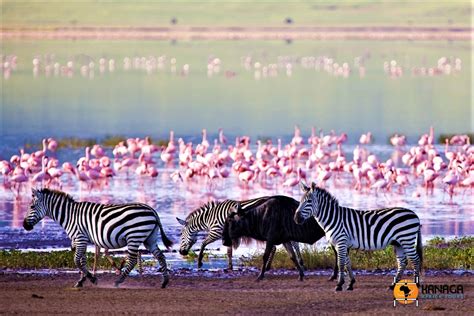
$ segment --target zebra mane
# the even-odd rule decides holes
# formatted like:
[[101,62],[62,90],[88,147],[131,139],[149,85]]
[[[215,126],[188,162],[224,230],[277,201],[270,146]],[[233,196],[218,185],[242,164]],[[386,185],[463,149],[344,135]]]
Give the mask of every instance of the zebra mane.
[[332,201],[335,205],[339,205],[339,202],[337,198],[335,197],[325,189],[324,188],[316,187],[314,188],[314,192],[316,192],[318,196],[321,196]]
[[37,191],[43,195],[58,195],[70,202],[75,202],[74,198],[72,196],[65,192],[57,190],[47,188],[43,188]]
[[199,215],[205,210],[213,208],[221,202],[214,201],[210,201],[202,205],[187,215],[186,220],[187,221],[193,218],[198,215]]

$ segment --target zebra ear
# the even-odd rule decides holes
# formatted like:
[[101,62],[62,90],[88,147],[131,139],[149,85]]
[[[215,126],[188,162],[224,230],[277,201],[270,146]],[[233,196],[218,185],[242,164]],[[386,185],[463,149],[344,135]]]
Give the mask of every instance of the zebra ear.
[[33,197],[37,196],[38,192],[38,190],[34,188],[32,188],[32,197]]
[[302,179],[300,182],[300,187],[303,192],[308,192],[309,190],[309,188],[303,181]]
[[314,191],[315,190],[317,186],[315,182],[312,182],[311,185],[311,190]]
[[176,216],[176,221],[177,219],[178,223],[184,226],[188,223],[186,221],[181,219],[177,217]]

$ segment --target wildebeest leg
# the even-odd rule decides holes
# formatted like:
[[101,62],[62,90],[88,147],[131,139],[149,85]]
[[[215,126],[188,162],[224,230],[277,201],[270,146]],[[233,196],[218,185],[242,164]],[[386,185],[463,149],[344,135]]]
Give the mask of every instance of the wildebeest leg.
[[265,251],[263,257],[263,266],[262,264],[261,272],[258,277],[257,280],[258,281],[262,280],[264,277],[265,270],[268,263],[268,260],[270,256],[270,254],[274,246],[272,243],[267,241]]
[[115,286],[118,287],[125,279],[133,269],[135,266],[137,262],[137,256],[138,250],[140,243],[136,242],[129,242],[127,245],[127,253],[128,251],[126,263],[124,269],[123,269],[119,278],[115,283]]
[[276,252],[276,246],[273,246],[273,247],[269,256],[269,259],[268,260],[265,268],[267,272],[268,271],[271,270],[271,267],[274,256]]
[[306,266],[305,268],[303,260],[300,250],[299,243],[297,242],[292,241],[291,243],[294,249],[296,256],[297,259],[300,265],[305,272],[306,268]]
[[283,245],[287,251],[290,256],[291,260],[292,260],[299,271],[299,280],[302,281],[303,281],[304,276],[304,272],[303,269],[299,263],[297,259],[291,242],[287,242],[289,243],[284,243]]
[[74,260],[77,268],[81,271],[82,275],[80,280],[75,284],[75,287],[82,287],[84,281],[88,278],[93,284],[97,284],[97,278],[90,273],[87,269],[86,262],[86,258],[87,238],[81,238],[81,236],[77,236],[75,240],[75,253]]
[[217,237],[209,235],[203,242],[201,246],[200,251],[198,257],[198,268],[201,268],[203,264],[202,262],[205,248],[207,245],[219,239],[219,237]]
[[335,247],[331,245],[331,247],[334,253],[335,258],[335,262],[334,269],[332,274],[328,280],[328,281],[332,281],[337,279],[338,271],[338,265],[337,252]]
[[229,270],[233,270],[232,254],[233,250],[232,249],[232,245],[231,247],[227,247],[227,254],[228,264],[228,268]]

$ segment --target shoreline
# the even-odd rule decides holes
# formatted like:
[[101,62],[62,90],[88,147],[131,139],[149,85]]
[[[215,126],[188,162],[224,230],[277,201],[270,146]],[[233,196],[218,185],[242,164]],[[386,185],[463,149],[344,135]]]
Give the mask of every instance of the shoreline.
[[260,282],[255,281],[256,275],[238,276],[226,279],[217,279],[204,276],[193,277],[172,275],[167,289],[160,289],[161,276],[144,276],[130,277],[118,288],[113,288],[113,282],[117,277],[112,274],[100,276],[96,286],[87,281],[82,289],[71,288],[80,275],[76,274],[50,276],[26,275],[11,274],[13,275],[0,275],[0,302],[3,313],[38,314],[94,314],[98,312],[114,314],[120,313],[135,314],[171,314],[176,315],[233,314],[247,315],[266,314],[270,315],[299,314],[343,314],[347,313],[380,314],[432,313],[433,310],[460,315],[471,314],[474,309],[474,301],[471,297],[474,292],[474,282],[472,276],[442,276],[425,278],[426,284],[459,284],[463,286],[464,299],[419,299],[419,306],[411,305],[393,307],[393,291],[387,289],[394,278],[390,276],[358,276],[354,291],[334,292],[335,282],[327,282],[327,276],[311,276],[300,282],[295,275],[268,276]]
[[63,26],[38,28],[28,27],[4,27],[0,29],[0,36],[4,39],[48,39],[59,40],[64,39],[85,40],[89,39],[108,40],[288,40],[415,40],[454,40],[465,41],[474,39],[473,29],[468,27],[411,27],[389,26],[364,26],[350,27],[338,26],[330,27],[326,26],[248,27],[239,27],[235,26],[223,27],[196,26],[156,27],[126,27],[92,26],[75,27]]

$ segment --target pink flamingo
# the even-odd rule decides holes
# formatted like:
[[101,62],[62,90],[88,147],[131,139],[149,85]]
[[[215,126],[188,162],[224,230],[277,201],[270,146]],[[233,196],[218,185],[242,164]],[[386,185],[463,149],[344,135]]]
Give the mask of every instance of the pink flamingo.
[[53,138],[48,138],[47,141],[47,149],[53,153],[56,152],[56,151],[58,147],[58,142]]
[[51,179],[51,177],[47,171],[46,168],[48,160],[48,158],[44,156],[43,155],[42,162],[42,167],[41,171],[35,174],[32,179],[33,182],[39,182],[42,184],[45,182],[49,182]]
[[449,170],[445,176],[442,181],[447,185],[448,185],[448,193],[450,196],[451,201],[454,194],[454,189],[456,185],[457,185],[459,181],[459,177],[454,170]]
[[370,144],[372,141],[372,136],[371,132],[367,132],[366,134],[362,134],[359,140],[360,144]]

